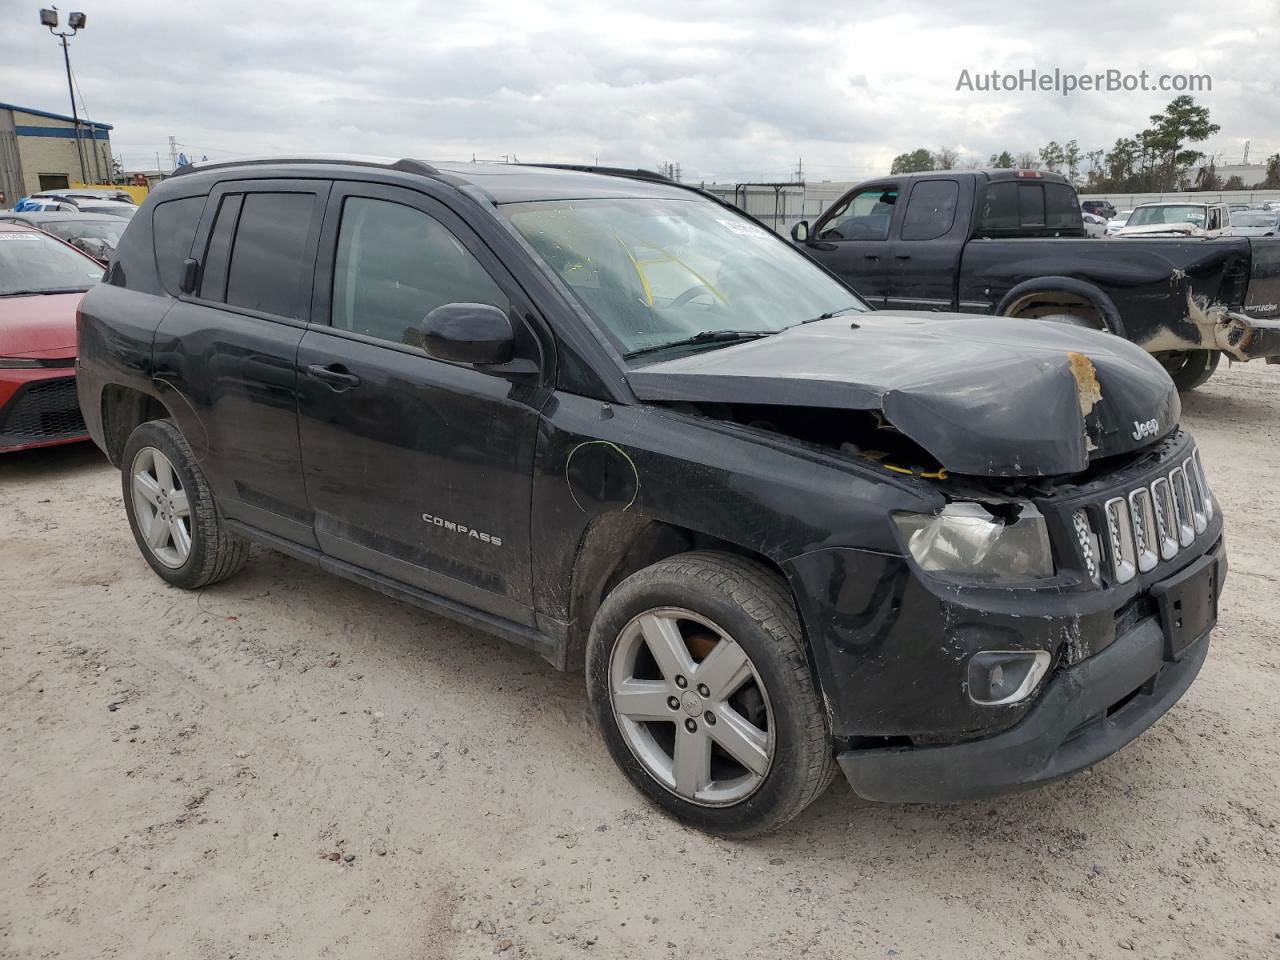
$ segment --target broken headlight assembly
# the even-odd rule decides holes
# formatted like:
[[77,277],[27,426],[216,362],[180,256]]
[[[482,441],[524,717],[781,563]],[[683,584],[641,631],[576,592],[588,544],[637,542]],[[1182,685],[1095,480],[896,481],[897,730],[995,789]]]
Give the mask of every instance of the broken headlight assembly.
[[922,569],[938,578],[977,584],[1012,584],[1045,579],[1054,576],[1055,570],[1047,527],[1041,513],[1030,503],[999,505],[996,512],[976,502],[952,502],[936,514],[894,513],[893,518],[912,556]]

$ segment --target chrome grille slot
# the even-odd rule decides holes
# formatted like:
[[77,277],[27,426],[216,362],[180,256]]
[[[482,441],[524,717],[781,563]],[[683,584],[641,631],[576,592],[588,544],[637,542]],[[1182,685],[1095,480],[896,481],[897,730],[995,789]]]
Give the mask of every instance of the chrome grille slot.
[[1149,488],[1143,487],[1129,493],[1129,503],[1134,532],[1134,543],[1138,570],[1145,573],[1154,568],[1159,560],[1159,547],[1153,497]]
[[1172,559],[1178,551],[1178,541],[1172,490],[1168,478],[1162,477],[1155,480],[1151,486],[1156,523],[1160,557],[1164,560]]
[[1104,504],[1113,576],[1118,583],[1128,582],[1137,574],[1137,559],[1135,545],[1135,533],[1130,517],[1129,505],[1124,497],[1114,497]]
[[1195,531],[1191,505],[1191,491],[1182,467],[1176,467],[1169,473],[1169,481],[1173,495],[1177,533],[1180,546],[1185,547],[1190,545],[1195,537]]
[[1182,469],[1188,488],[1191,512],[1194,529],[1196,536],[1204,532],[1207,527],[1208,521],[1205,505],[1208,500],[1194,458],[1189,457],[1183,462]]

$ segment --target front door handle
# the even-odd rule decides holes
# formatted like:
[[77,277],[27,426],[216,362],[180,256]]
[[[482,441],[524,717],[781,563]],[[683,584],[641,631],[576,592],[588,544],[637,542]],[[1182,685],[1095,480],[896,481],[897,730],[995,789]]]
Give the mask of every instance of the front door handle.
[[871,261],[879,261],[879,256],[875,254],[864,254],[864,259]]
[[314,364],[307,367],[306,371],[308,375],[328,385],[336,392],[341,392],[357,386],[361,383],[360,377],[352,373],[343,365],[339,363],[325,365]]
[[895,259],[901,261],[911,260],[911,255],[895,255]]

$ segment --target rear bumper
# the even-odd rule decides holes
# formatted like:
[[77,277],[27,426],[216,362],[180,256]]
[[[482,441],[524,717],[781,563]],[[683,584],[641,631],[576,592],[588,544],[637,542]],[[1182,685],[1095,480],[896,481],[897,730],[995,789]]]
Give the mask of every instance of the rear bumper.
[[1244,361],[1265,358],[1270,362],[1280,362],[1280,320],[1255,318],[1239,312],[1231,312],[1223,315],[1222,319],[1212,328],[1215,346],[1235,359]]
[[1057,780],[1091,766],[1120,749],[1156,722],[1180,698],[1198,674],[1210,647],[1207,633],[1183,650],[1178,660],[1166,659],[1166,637],[1158,617],[1145,619],[1098,654],[1056,674],[1030,710],[1012,729],[982,739],[944,746],[858,750],[838,754],[837,759],[854,792],[868,801],[891,803],[948,803],[978,800],[1025,789]]

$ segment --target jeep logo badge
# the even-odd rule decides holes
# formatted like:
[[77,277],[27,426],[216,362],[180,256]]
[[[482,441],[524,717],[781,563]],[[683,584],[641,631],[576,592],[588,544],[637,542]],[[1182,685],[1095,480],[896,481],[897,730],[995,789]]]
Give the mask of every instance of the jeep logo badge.
[[1155,417],[1146,421],[1141,422],[1137,421],[1133,421],[1134,429],[1132,434],[1133,440],[1140,440],[1146,437],[1153,436],[1158,432],[1158,421]]

